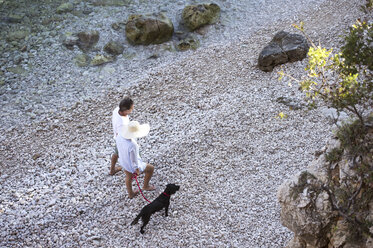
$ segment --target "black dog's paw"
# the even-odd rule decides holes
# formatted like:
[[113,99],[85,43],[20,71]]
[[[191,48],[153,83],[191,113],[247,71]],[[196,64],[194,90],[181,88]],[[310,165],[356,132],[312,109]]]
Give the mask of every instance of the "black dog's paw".
[[144,234],[145,231],[144,230],[140,230],[140,233],[143,234]]

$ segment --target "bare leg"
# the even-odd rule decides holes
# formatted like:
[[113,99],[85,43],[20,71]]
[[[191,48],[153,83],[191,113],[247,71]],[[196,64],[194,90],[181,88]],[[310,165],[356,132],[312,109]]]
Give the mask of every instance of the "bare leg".
[[138,194],[138,190],[133,191],[132,188],[132,178],[133,174],[125,170],[124,169],[126,176],[125,181],[128,194],[130,199],[137,195]]
[[153,186],[149,185],[149,182],[153,174],[154,170],[154,166],[150,164],[147,164],[147,165],[144,171],[145,177],[144,175],[144,180],[143,189],[146,190],[153,190],[156,188]]
[[117,162],[118,158],[118,155],[117,154],[113,154],[111,158],[111,164],[110,171],[110,175],[114,175],[115,174],[121,170],[121,167],[117,167],[115,166]]

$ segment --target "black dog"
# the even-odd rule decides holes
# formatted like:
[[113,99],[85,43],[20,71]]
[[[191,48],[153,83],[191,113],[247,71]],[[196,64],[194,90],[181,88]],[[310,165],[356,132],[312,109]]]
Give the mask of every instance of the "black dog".
[[154,201],[143,207],[141,211],[133,221],[131,224],[132,225],[136,224],[140,218],[141,216],[143,224],[140,231],[143,235],[144,232],[144,228],[148,223],[152,214],[165,208],[165,216],[168,216],[168,210],[170,202],[170,196],[175,193],[179,190],[180,186],[173,184],[167,184],[165,191],[157,197]]

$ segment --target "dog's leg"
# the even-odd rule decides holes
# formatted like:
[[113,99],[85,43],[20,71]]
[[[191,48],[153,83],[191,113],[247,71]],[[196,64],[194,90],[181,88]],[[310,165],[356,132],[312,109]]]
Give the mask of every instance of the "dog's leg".
[[142,215],[142,219],[143,225],[141,227],[140,233],[142,234],[144,233],[144,229],[145,227],[148,223],[150,219],[150,215]]
[[141,211],[140,214],[138,214],[136,218],[132,221],[131,225],[134,225],[139,222],[137,221],[139,220],[141,216]]
[[168,214],[169,204],[170,203],[166,204],[165,209],[165,215],[167,218]]

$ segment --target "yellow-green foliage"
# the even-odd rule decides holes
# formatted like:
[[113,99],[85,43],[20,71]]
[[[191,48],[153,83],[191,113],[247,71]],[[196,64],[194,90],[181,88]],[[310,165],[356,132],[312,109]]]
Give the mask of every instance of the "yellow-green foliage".
[[[362,113],[365,110],[370,108],[373,104],[373,50],[371,46],[373,42],[373,31],[372,24],[364,21],[357,20],[355,24],[351,27],[345,37],[345,43],[340,52],[336,53],[333,48],[328,49],[320,45],[316,46],[310,39],[311,46],[308,53],[308,64],[305,70],[305,76],[300,80],[288,75],[282,71],[280,73],[280,80],[285,76],[291,77],[289,78],[298,82],[302,91],[305,92],[311,106],[315,106],[321,100],[329,106],[335,108],[340,111],[345,110],[352,112],[363,122]],[[304,22],[297,25],[292,25],[299,30],[307,37],[304,29]]]

